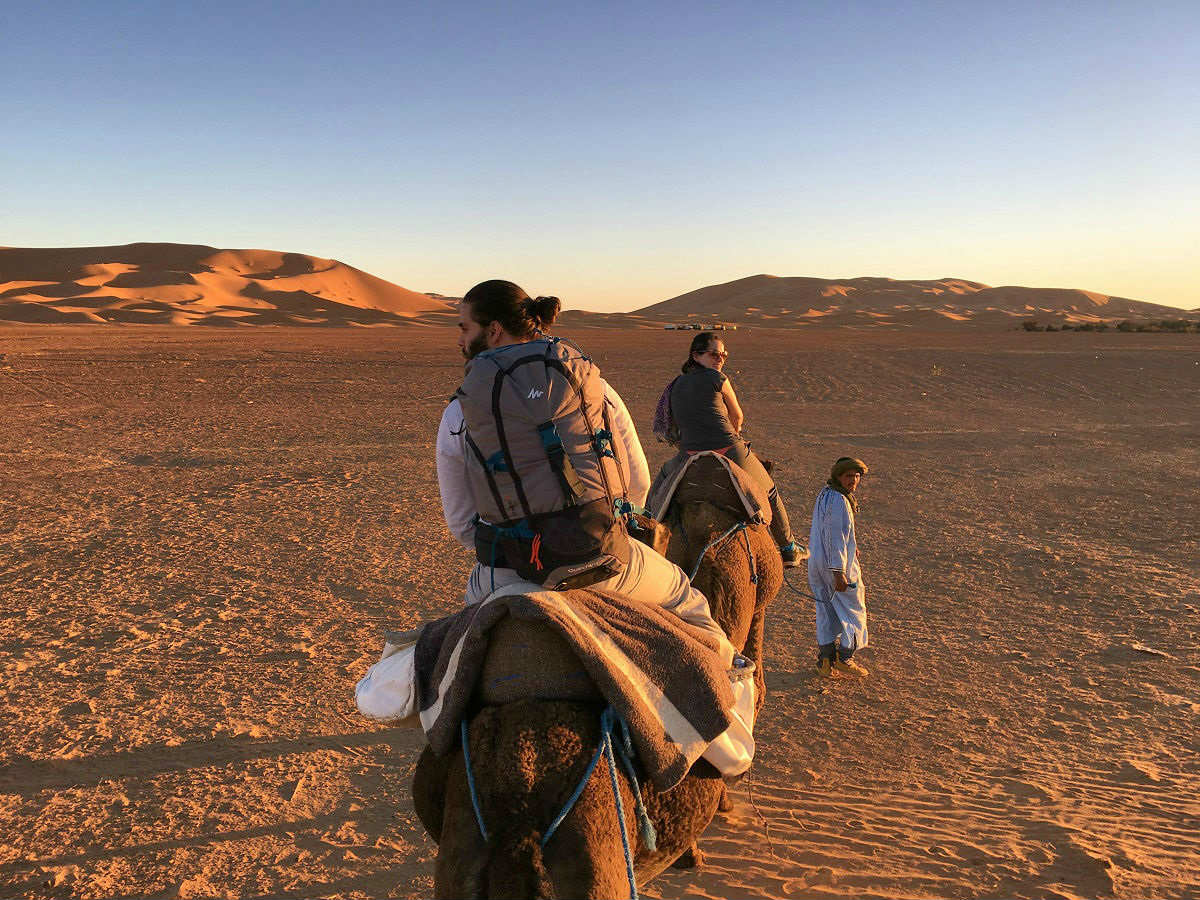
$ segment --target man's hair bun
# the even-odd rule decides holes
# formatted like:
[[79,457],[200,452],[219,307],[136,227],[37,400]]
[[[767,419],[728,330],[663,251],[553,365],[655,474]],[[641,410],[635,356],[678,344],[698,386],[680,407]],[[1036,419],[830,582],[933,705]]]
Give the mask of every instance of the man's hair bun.
[[544,297],[530,298],[526,292],[512,281],[493,279],[475,285],[464,295],[463,303],[470,307],[470,316],[477,323],[486,328],[493,322],[498,322],[505,331],[514,338],[523,341],[532,340],[536,333],[550,327],[562,306],[557,297]]
[[538,296],[527,301],[527,309],[530,317],[539,329],[548,328],[554,321],[561,309],[561,303],[559,298],[552,296]]

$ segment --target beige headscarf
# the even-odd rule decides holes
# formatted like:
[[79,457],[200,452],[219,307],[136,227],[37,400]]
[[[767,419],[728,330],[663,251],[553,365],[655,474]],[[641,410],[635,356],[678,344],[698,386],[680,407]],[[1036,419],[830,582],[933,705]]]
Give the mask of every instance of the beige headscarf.
[[857,471],[865,476],[868,471],[867,465],[859,459],[850,457],[840,457],[832,467],[830,479],[826,482],[830,487],[847,497],[853,511],[857,513],[858,509],[857,498],[851,493],[845,490],[839,480],[840,475],[850,471]]

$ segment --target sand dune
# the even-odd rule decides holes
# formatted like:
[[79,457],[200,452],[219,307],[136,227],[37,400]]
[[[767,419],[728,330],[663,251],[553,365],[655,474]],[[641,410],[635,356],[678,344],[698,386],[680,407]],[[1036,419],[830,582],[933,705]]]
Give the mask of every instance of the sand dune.
[[[470,560],[441,523],[432,453],[439,414],[462,373],[451,328],[429,329],[418,342],[350,329],[0,328],[0,597],[0,822],[0,897],[429,897],[435,847],[415,819],[409,793],[419,734],[370,724],[355,713],[351,687],[379,652],[381,628],[407,628],[455,609]],[[766,672],[769,694],[757,727],[756,765],[705,835],[706,869],[665,872],[646,897],[1193,898],[1200,880],[1200,577],[1196,342],[1193,335],[1083,334],[1047,343],[1016,333],[874,331],[841,343],[837,368],[829,368],[829,332],[763,330],[729,335],[730,364],[756,448],[776,462],[780,488],[802,532],[831,460],[846,453],[869,461],[858,530],[872,619],[867,681],[819,683],[813,678],[813,602],[785,588],[767,613]],[[659,392],[686,354],[687,335],[624,328],[576,334],[627,401],[655,470],[668,454],[647,432]]]
[[[223,250],[201,245],[138,243],[125,246],[45,249],[0,248],[0,321],[49,324],[120,323],[191,325],[384,325],[448,323],[458,298],[414,292],[337,261],[302,254],[263,250]],[[1082,290],[1011,286],[995,287],[959,278],[909,281],[874,277],[839,279],[758,275],[698,289],[629,313],[602,313],[568,309],[561,320],[566,326],[590,328],[628,327],[661,328],[664,324],[716,322],[774,328],[965,329],[1008,330],[1030,320],[1043,324],[1091,324],[1200,317],[1200,310],[1188,311]]]
[[209,246],[160,243],[140,243],[121,246],[47,249],[0,249],[0,320],[34,323],[119,323],[197,325],[350,325],[423,324],[446,321],[447,306],[436,299],[404,288],[337,261],[300,254],[265,250],[219,250]]
[[735,324],[771,327],[811,327],[854,326],[903,329],[978,328],[995,331],[1012,328],[1029,319],[1044,323],[1091,323],[1185,318],[1193,315],[1179,309],[1082,290],[1010,286],[996,287],[957,278],[920,281],[877,278],[828,279],[758,275],[721,284],[704,287],[635,311],[640,318],[661,322],[722,321]]

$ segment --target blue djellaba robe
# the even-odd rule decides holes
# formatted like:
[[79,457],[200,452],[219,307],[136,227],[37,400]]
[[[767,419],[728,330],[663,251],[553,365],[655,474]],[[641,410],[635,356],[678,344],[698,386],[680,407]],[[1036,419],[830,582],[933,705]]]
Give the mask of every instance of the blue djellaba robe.
[[[815,502],[809,541],[808,579],[816,604],[816,628],[818,645],[840,641],[842,651],[849,652],[867,646],[869,640],[864,586],[857,556],[854,512],[846,496],[828,485],[822,489]],[[850,585],[845,591],[835,591],[833,571],[841,571]]]

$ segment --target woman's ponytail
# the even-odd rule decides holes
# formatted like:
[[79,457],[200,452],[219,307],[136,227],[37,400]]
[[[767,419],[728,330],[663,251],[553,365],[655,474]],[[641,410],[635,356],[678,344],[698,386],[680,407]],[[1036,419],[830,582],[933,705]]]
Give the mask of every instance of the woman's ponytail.
[[695,369],[703,368],[702,364],[695,361],[694,354],[708,351],[716,339],[716,335],[711,332],[702,332],[693,337],[687,358],[681,367],[681,372],[685,374]]

